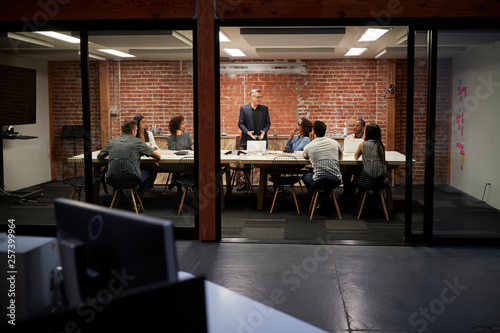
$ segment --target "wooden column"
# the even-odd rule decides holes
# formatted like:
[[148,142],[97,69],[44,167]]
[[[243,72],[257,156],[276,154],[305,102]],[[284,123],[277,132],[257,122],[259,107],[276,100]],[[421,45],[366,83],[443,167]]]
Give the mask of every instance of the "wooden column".
[[[392,94],[388,92],[387,93],[386,105],[387,109],[386,116],[387,116],[386,123],[386,150],[390,151],[395,150],[395,102],[396,90]],[[389,59],[387,66],[387,83],[386,87],[389,88],[392,83],[396,87],[396,59]],[[394,98],[388,98],[392,96]]]
[[99,81],[100,101],[101,135],[101,149],[111,138],[111,127],[109,103],[110,98],[109,95],[109,61],[108,60],[104,61],[99,61]]
[[197,123],[198,127],[197,138],[198,167],[199,187],[199,240],[216,240],[216,228],[217,208],[216,191],[213,190],[217,188],[216,179],[216,140],[219,140],[219,134],[215,135],[215,95],[216,91],[215,86],[215,71],[214,67],[215,63],[214,28],[214,1],[197,1],[197,58],[198,78],[197,82],[198,98],[198,110]]

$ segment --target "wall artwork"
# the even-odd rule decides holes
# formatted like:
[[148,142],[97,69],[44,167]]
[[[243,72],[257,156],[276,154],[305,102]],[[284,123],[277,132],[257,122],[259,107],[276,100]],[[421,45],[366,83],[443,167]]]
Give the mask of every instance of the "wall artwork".
[[[464,112],[463,112],[461,107],[459,107],[458,110],[458,115],[456,116],[457,126],[458,124],[458,129],[460,132],[460,136],[463,137],[464,133],[463,131],[464,127]],[[458,96],[460,101],[462,101],[462,98],[467,96],[467,88],[466,86],[462,86],[462,84],[461,80],[459,80],[458,91]],[[465,152],[463,143],[457,142],[457,147],[460,148],[461,162],[461,167],[460,165],[461,170],[463,170],[465,163]]]

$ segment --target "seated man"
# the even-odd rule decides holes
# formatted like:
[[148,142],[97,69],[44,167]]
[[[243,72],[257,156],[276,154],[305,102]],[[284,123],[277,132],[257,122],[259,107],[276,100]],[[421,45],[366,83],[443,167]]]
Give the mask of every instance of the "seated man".
[[97,158],[102,159],[109,155],[109,159],[111,160],[115,158],[128,158],[135,164],[138,175],[137,176],[141,178],[141,182],[138,188],[138,194],[141,199],[147,189],[151,188],[155,180],[152,176],[149,171],[140,168],[140,159],[142,155],[150,156],[158,160],[161,158],[160,153],[154,150],[140,139],[136,137],[137,131],[137,122],[134,120],[126,120],[122,122],[121,127],[122,134],[118,137],[111,139],[102,150],[98,153]]
[[[304,175],[302,179],[308,190],[312,193],[316,189],[320,190],[328,188],[335,188],[339,186],[341,182],[341,174],[338,161],[343,158],[342,150],[338,142],[333,139],[325,137],[327,127],[325,123],[321,121],[315,121],[313,127],[312,134],[313,140],[303,148],[303,157],[311,161],[313,166],[313,173],[308,173]],[[320,206],[325,198],[324,194],[320,193]],[[326,164],[322,162],[327,161]]]

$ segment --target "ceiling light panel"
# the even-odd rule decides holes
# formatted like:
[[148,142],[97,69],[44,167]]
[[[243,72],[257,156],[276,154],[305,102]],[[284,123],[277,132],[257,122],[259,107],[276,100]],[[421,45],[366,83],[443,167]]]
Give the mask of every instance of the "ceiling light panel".
[[102,52],[106,53],[120,57],[135,57],[134,55],[130,54],[120,51],[113,49],[98,49],[96,50]]
[[247,55],[240,50],[241,49],[235,48],[224,48],[223,50],[228,54],[234,57],[244,57]]
[[368,28],[358,41],[358,42],[362,42],[375,41],[377,40],[385,34],[391,29],[389,28]]
[[50,31],[34,31],[35,33],[50,37],[56,39],[64,41],[70,43],[80,43],[80,39],[71,36],[56,32]]
[[352,48],[348,50],[348,52],[344,55],[347,56],[358,56],[364,53],[369,48]]

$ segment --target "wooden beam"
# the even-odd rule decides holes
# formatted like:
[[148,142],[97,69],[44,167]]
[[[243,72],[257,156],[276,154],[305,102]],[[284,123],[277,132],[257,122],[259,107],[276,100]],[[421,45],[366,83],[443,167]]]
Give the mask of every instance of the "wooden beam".
[[[395,103],[396,92],[394,89],[393,93],[387,92],[386,97],[393,97],[386,99],[386,150],[395,150],[395,114],[396,116]],[[388,89],[391,85],[396,86],[396,59],[389,59],[387,65],[387,82],[386,86]]]
[[215,132],[215,95],[216,91],[215,86],[215,61],[214,56],[215,52],[214,37],[214,1],[197,1],[197,58],[198,80],[197,79],[198,102],[196,147],[198,156],[199,202],[199,240],[216,241],[216,229],[217,208],[216,191],[217,186],[216,177],[216,158],[220,158],[215,154],[216,148],[216,140],[220,140],[219,134]]
[[99,80],[100,102],[100,119],[101,135],[100,139],[102,148],[111,138],[111,127],[109,103],[110,99],[109,92],[109,60],[105,61],[99,61]]

